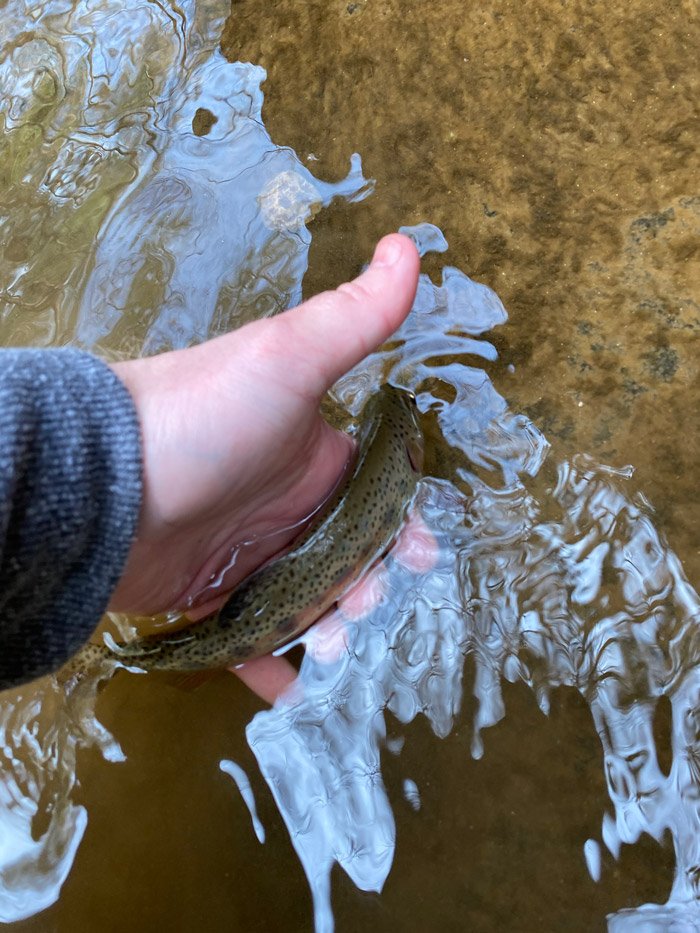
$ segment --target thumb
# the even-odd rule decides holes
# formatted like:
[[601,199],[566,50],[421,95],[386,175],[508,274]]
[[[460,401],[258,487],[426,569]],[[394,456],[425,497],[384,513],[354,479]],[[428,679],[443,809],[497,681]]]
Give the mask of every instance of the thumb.
[[370,266],[356,280],[341,285],[335,290],[322,293],[277,317],[275,321],[282,325],[287,346],[305,365],[294,368],[303,384],[298,388],[319,397],[341,376],[391,336],[409,314],[417,288],[420,259],[413,241],[401,234],[392,234],[383,238],[377,246]]

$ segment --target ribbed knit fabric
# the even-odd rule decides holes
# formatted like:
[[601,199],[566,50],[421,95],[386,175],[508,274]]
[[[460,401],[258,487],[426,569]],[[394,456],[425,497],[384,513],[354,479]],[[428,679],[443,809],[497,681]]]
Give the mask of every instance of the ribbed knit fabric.
[[122,570],[136,529],[142,493],[140,432],[135,407],[127,390],[106,364],[86,353],[71,349],[49,350],[0,350],[0,688],[29,680],[58,667],[88,638],[104,611]]

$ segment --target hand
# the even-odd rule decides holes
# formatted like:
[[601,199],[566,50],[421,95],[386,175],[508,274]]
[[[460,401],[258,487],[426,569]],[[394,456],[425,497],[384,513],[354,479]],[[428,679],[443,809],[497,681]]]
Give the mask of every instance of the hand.
[[[389,575],[384,562],[380,561],[346,591],[336,606],[302,636],[305,649],[320,663],[334,663],[347,650],[348,636],[347,622],[359,621],[384,599],[389,585]],[[303,686],[293,665],[283,656],[266,655],[236,666],[231,670],[262,699],[271,704],[283,695],[286,702],[302,696]],[[414,574],[426,573],[435,565],[438,555],[438,544],[432,532],[424,522],[418,510],[414,507],[401,530],[390,554],[402,567],[402,572]]]
[[[390,336],[407,316],[416,291],[419,259],[411,240],[396,234],[380,241],[370,268],[352,283],[342,285],[274,318],[259,321],[194,348],[113,365],[134,399],[142,428],[144,460],[144,495],[137,536],[109,608],[147,615],[196,606],[200,616],[212,611],[246,575],[293,540],[300,522],[330,493],[351,453],[350,438],[330,427],[319,415],[320,398],[339,377]],[[207,595],[207,586],[218,576],[220,585]]]

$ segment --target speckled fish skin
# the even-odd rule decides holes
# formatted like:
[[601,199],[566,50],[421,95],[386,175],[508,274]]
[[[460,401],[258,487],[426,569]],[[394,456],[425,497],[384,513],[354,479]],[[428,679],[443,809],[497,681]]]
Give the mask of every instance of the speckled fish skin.
[[149,636],[111,649],[88,643],[66,666],[72,672],[109,656],[130,667],[152,670],[192,671],[230,666],[272,651],[294,638],[329,608],[359,575],[388,550],[400,527],[416,489],[422,458],[422,437],[418,423],[414,396],[405,391],[386,384],[367,404],[363,413],[356,460],[318,517],[294,543],[291,551],[259,569],[242,582],[218,613],[177,633]]

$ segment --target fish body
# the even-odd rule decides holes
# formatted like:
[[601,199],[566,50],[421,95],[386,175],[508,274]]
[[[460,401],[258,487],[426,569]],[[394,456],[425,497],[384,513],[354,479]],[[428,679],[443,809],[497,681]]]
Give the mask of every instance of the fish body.
[[349,586],[351,582],[387,551],[400,527],[416,489],[422,458],[422,437],[418,423],[414,396],[405,391],[385,384],[365,405],[355,461],[315,520],[294,543],[289,552],[267,564],[246,578],[217,613],[176,633],[150,635],[124,645],[85,645],[66,666],[66,673],[77,673],[84,667],[109,658],[145,670],[190,671],[226,667],[270,652],[291,640],[327,610]]

